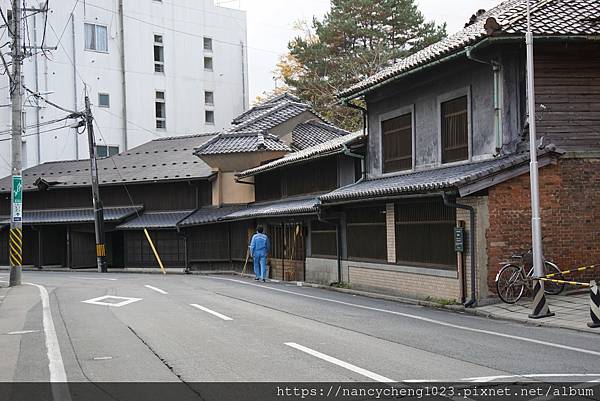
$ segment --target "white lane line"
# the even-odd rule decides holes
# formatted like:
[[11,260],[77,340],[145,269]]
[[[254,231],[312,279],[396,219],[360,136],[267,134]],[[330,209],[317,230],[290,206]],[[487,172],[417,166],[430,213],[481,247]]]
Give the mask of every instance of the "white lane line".
[[354,365],[343,361],[331,356],[322,353],[312,349],[293,342],[287,342],[283,344],[296,349],[311,355],[359,374],[379,382],[383,382],[385,383],[392,382],[396,382],[393,380],[388,378],[367,370]]
[[39,290],[42,303],[43,317],[43,328],[45,336],[50,375],[50,382],[66,382],[67,378],[62,357],[50,307],[49,296],[46,288],[40,285],[32,283],[24,283],[24,284],[37,287]]
[[13,331],[6,333],[9,335],[18,335],[25,334],[36,333],[40,331],[38,330],[22,330],[20,331]]
[[163,294],[167,295],[169,293],[165,291],[156,287],[149,285],[144,285],[145,287],[157,292]]
[[298,296],[339,304],[350,306],[362,309],[395,315],[413,319],[429,323],[461,330],[516,340],[571,351],[597,356],[600,356],[600,352],[539,340],[488,330],[474,328],[458,325],[416,315],[383,309],[372,307],[321,297],[280,289],[268,286],[263,286],[251,283],[246,283],[239,280],[217,277],[213,277],[209,276],[209,278],[243,283],[249,285],[257,286],[263,289],[292,294]]
[[119,279],[113,278],[99,278],[83,277],[73,276],[69,276],[70,278],[74,278],[84,280],[103,280],[116,281]]
[[197,304],[189,304],[193,307],[206,312],[222,319],[222,320],[229,321],[233,320],[233,319],[227,316],[207,308],[199,305]]
[[471,382],[482,383],[489,382],[502,379],[521,378],[540,378],[563,377],[600,377],[600,374],[587,374],[565,373],[554,373],[550,374],[534,374],[512,375],[506,375],[490,376],[478,377],[464,378],[460,381],[466,381]]

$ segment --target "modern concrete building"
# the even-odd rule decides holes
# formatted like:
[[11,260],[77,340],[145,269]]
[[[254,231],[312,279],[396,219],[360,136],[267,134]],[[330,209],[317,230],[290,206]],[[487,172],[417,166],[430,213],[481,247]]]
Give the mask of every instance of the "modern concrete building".
[[[216,6],[212,0],[90,0],[84,1],[49,1],[48,12],[28,17],[24,34],[26,46],[57,48],[46,52],[34,51],[24,62],[24,81],[27,88],[42,95],[48,100],[72,110],[83,110],[85,91],[89,94],[97,127],[96,132],[99,156],[115,154],[160,137],[186,135],[201,132],[215,132],[227,127],[232,119],[247,109],[248,101],[246,34],[246,15],[244,11]],[[87,137],[69,126],[74,120],[49,123],[68,114],[30,96],[26,96],[24,117],[27,125],[23,143],[24,168],[50,161],[88,158]],[[9,137],[10,121],[10,99],[7,75],[0,76],[0,108],[0,138]],[[0,176],[9,174],[10,141],[0,141]],[[0,45],[9,41],[9,31],[0,27]],[[27,7],[44,7],[45,1],[27,0]],[[0,6],[6,15],[10,8],[10,0],[0,0]]]

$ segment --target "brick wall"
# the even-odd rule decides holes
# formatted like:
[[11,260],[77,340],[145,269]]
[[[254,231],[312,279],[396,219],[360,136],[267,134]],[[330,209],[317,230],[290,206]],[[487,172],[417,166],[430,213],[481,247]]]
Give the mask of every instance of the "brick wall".
[[[563,271],[582,265],[600,263],[600,159],[562,158],[557,163],[540,169],[540,197],[544,252],[546,258],[555,261]],[[488,288],[495,293],[495,275],[500,267],[499,263],[507,259],[512,254],[527,250],[531,247],[530,206],[530,190],[529,175],[527,174],[489,188],[489,228],[486,233],[487,251],[489,261]],[[600,278],[600,268],[569,276],[578,280],[587,281]]]

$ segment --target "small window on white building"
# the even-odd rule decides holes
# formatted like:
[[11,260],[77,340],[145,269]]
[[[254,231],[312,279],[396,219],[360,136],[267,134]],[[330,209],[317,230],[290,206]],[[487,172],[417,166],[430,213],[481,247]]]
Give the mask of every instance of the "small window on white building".
[[204,57],[204,69],[207,71],[213,71],[213,58],[211,57]]
[[116,155],[119,153],[119,146],[103,145],[96,145],[96,154],[98,158],[104,158]]
[[162,91],[156,91],[155,107],[156,121],[156,129],[166,129],[166,112],[165,93]]
[[205,91],[205,105],[210,105],[210,106],[214,105],[214,92],[210,91]]
[[205,123],[208,124],[213,124],[215,123],[214,116],[214,111],[212,110],[205,110]]
[[102,52],[108,52],[108,41],[107,28],[106,26],[89,23],[85,23],[85,49],[90,50]]
[[6,9],[7,26],[7,30],[8,36],[12,38],[13,23],[12,18],[12,10],[8,9],[7,11]]
[[154,34],[154,68],[155,72],[160,73],[164,73],[164,51],[163,36]]
[[213,43],[212,38],[204,37],[203,40],[203,46],[205,51],[212,51],[213,49]]
[[110,107],[110,99],[109,94],[105,93],[99,93],[98,96],[98,107],[103,107],[107,108]]

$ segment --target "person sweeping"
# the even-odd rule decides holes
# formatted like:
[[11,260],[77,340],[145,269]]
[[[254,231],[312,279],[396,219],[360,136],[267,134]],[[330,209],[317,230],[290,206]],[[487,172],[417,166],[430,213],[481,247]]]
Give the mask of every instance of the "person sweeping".
[[256,233],[252,236],[249,247],[250,255],[253,259],[255,276],[255,280],[262,280],[262,282],[266,282],[266,276],[267,256],[270,250],[270,241],[268,236],[264,232],[264,228],[260,225],[256,228]]

